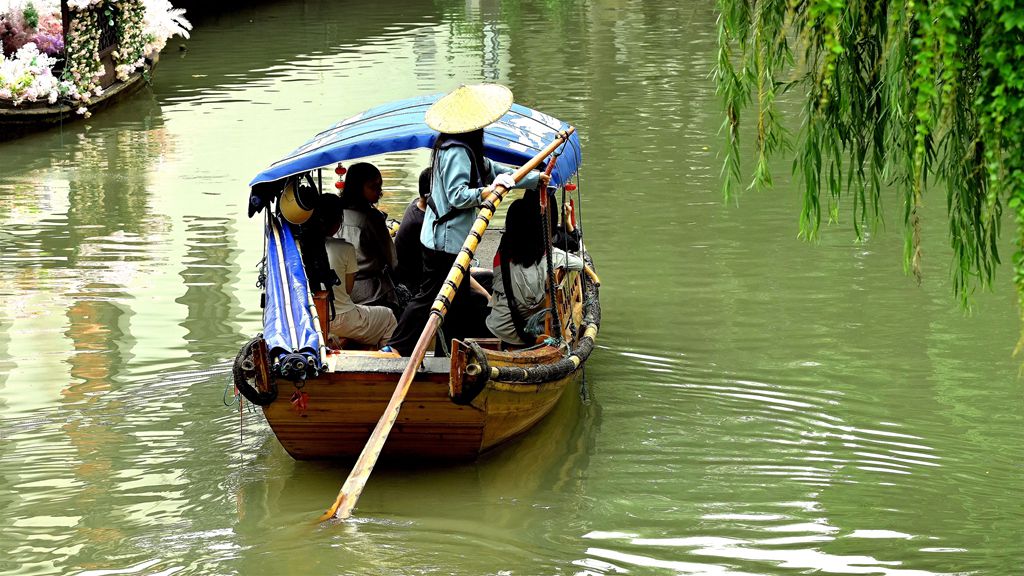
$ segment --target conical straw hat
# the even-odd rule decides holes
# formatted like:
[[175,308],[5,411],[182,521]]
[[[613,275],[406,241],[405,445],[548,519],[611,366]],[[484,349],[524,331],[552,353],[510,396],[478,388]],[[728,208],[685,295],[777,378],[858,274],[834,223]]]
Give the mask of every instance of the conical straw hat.
[[463,85],[442,97],[427,110],[425,117],[427,126],[442,133],[461,134],[482,128],[501,118],[512,107],[513,97],[510,89],[500,84],[486,83],[485,84]]
[[289,179],[280,197],[280,210],[285,219],[294,225],[300,225],[305,223],[313,213],[313,208],[317,200],[318,194],[315,188],[307,186],[297,186],[294,180]]

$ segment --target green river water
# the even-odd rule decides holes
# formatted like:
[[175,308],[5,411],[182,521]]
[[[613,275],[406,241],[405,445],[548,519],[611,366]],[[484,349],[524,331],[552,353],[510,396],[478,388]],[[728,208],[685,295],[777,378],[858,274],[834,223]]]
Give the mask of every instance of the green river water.
[[[716,52],[714,3],[652,0],[366,2],[313,0],[263,4],[199,19],[191,40],[170,42],[149,90],[87,121],[0,145],[0,574],[515,574],[753,574],[1016,575],[1024,572],[1024,398],[1012,349],[1020,330],[1008,267],[1000,270],[995,290],[976,293],[970,316],[958,309],[948,281],[949,257],[942,193],[926,195],[923,285],[902,274],[901,201],[887,197],[885,226],[857,244],[845,210],[814,245],[796,239],[800,193],[789,177],[789,161],[778,161],[775,190],[724,203],[719,182],[722,115],[709,74]],[[348,472],[343,464],[293,462],[259,415],[223,405],[231,358],[261,326],[255,267],[262,254],[261,227],[244,214],[250,177],[332,123],[376,104],[483,80],[507,83],[519,101],[577,125],[583,142],[582,225],[602,277],[603,329],[586,371],[586,399],[575,388],[533,432],[469,465],[380,468],[373,474],[352,522],[325,528],[313,524]],[[387,209],[396,217],[411,196],[424,157],[408,154],[383,160]]]

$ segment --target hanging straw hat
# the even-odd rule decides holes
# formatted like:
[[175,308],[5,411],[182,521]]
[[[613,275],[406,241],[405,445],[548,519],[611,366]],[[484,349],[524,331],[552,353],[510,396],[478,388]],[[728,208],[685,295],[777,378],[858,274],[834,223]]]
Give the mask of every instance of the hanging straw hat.
[[304,224],[311,217],[317,198],[317,190],[309,186],[296,185],[295,179],[289,179],[280,197],[280,210],[283,217],[289,222],[296,225]]
[[426,112],[425,119],[427,126],[442,133],[459,134],[483,128],[501,118],[512,107],[513,97],[510,89],[500,84],[484,83],[485,84],[463,85],[439,99]]

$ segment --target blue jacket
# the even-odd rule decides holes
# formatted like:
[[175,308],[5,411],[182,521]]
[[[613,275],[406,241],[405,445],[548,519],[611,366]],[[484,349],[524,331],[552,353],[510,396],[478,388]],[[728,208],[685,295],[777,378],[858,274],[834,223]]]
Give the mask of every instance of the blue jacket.
[[[421,243],[427,248],[457,255],[470,231],[476,217],[476,211],[467,210],[481,205],[481,187],[471,187],[471,161],[468,151],[459,145],[438,150],[433,175],[431,199],[437,212],[427,207],[420,236]],[[480,167],[480,181],[489,185],[498,174],[514,172],[515,168],[484,158],[484,165]],[[516,188],[529,188],[537,185],[540,172],[533,171],[517,184]],[[437,224],[437,220],[453,209],[462,211],[450,219]]]

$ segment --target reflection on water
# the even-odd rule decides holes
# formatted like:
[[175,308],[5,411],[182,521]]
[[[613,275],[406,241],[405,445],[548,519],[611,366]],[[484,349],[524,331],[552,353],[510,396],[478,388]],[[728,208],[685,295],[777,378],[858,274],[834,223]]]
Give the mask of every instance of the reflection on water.
[[[152,89],[92,119],[0,146],[0,521],[0,571],[6,574],[551,573],[834,574],[1013,574],[1024,557],[1020,462],[1024,456],[1024,412],[1010,349],[1018,331],[1013,295],[1003,286],[977,297],[974,316],[961,316],[949,294],[941,203],[927,206],[926,283],[918,288],[900,274],[898,233],[882,231],[868,244],[855,244],[842,224],[827,230],[816,247],[795,240],[799,195],[779,165],[776,191],[724,206],[719,191],[719,107],[707,75],[716,53],[712,4],[633,0],[414,2],[276,2],[247,7],[202,21],[186,47],[164,53]],[[571,392],[535,431],[469,465],[376,470],[352,523],[325,529],[312,524],[348,472],[336,464],[294,462],[282,450],[258,413],[221,403],[233,354],[261,326],[255,270],[263,249],[259,224],[245,217],[246,184],[253,175],[328,125],[373,105],[488,78],[510,84],[519,101],[575,123],[584,145],[582,226],[601,271],[605,326],[587,371],[589,402]],[[385,176],[385,209],[397,217],[412,196],[425,153],[374,158]]]
[[224,357],[224,351],[232,348],[244,335],[239,332],[234,321],[241,313],[241,309],[229,290],[232,279],[238,275],[238,266],[234,264],[235,252],[231,246],[231,240],[235,235],[232,221],[224,217],[203,218],[196,216],[190,216],[185,219],[187,253],[181,263],[186,266],[180,273],[186,287],[184,294],[175,301],[188,307],[187,319],[181,324],[187,331],[185,335],[186,348],[194,360],[206,365]]

